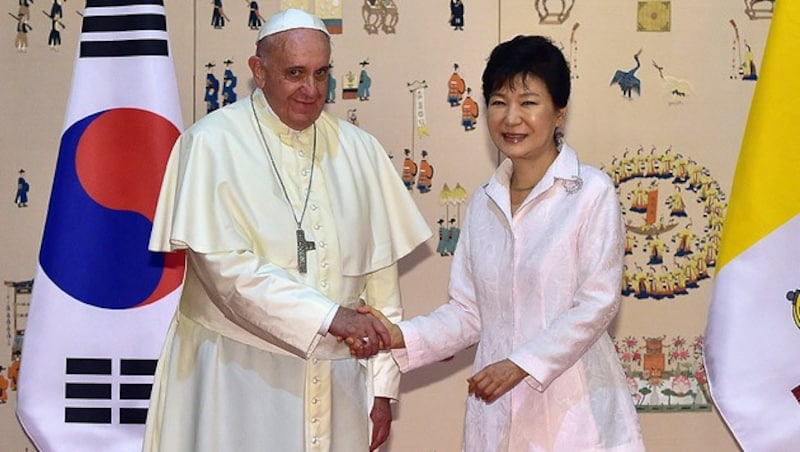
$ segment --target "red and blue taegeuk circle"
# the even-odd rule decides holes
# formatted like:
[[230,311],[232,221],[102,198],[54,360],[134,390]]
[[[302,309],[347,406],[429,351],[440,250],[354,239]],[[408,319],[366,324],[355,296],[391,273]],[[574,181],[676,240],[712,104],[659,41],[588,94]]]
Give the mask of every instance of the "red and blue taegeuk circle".
[[170,151],[180,132],[170,121],[150,111],[131,108],[116,108],[97,113],[75,122],[63,133],[40,253],[40,265],[48,276],[60,289],[81,302],[105,309],[129,309],[156,302],[177,288],[182,282],[184,259],[183,253],[154,253],[147,250],[154,214],[162,179]]

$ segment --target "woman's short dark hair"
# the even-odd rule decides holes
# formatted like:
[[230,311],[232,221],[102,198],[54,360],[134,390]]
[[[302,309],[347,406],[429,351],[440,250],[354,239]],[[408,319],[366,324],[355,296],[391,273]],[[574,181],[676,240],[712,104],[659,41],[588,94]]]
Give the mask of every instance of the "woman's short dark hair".
[[570,97],[571,84],[570,69],[560,49],[556,47],[550,39],[542,36],[524,36],[520,35],[496,46],[490,56],[482,77],[482,86],[484,99],[487,105],[490,97],[493,93],[505,87],[512,88],[517,77],[522,76],[523,81],[530,77],[538,78],[544,83],[551,97],[556,108],[565,108]]

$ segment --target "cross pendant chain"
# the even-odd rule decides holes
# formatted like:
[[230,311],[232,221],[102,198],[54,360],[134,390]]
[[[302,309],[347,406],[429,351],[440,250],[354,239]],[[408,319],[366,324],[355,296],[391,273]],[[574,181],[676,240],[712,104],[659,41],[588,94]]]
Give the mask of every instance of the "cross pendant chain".
[[251,96],[251,109],[264,147],[269,158],[270,163],[283,194],[297,226],[296,232],[297,244],[297,265],[298,271],[302,274],[307,273],[307,252],[315,249],[315,243],[312,241],[306,241],[304,231],[301,226],[303,220],[308,206],[311,193],[317,149],[317,133],[316,124],[314,124],[314,138],[312,150],[310,174],[304,202],[302,210],[298,219],[293,207],[292,203],[271,151],[268,145],[257,114],[255,104],[255,95],[256,91],[254,90]]
[[298,270],[301,274],[305,274],[307,271],[307,252],[315,249],[315,242],[311,241],[305,241],[305,234],[303,229],[299,228],[296,230],[297,244],[297,252]]

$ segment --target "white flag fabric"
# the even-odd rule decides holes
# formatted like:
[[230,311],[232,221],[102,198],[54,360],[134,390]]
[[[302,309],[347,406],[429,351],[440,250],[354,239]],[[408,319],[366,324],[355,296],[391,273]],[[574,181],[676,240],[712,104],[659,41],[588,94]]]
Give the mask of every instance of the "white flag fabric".
[[150,253],[147,248],[153,216],[168,155],[183,126],[162,0],[87,0],[69,99],[41,247],[22,353],[17,412],[23,427],[40,451],[140,451],[155,365],[180,292],[184,262],[184,255]]
[[724,226],[706,332],[704,356],[713,401],[741,447],[746,451],[779,451],[800,450],[800,306],[797,301],[800,290],[800,190],[797,184],[797,172],[800,167],[800,45],[800,0],[776,1],[760,74],[755,90],[735,174]]

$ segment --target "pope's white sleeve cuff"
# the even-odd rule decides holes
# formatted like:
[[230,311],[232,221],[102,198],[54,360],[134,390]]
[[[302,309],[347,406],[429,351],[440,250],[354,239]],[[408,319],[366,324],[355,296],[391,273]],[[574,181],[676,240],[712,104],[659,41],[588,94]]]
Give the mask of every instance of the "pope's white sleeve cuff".
[[334,317],[338,311],[339,305],[334,305],[330,310],[319,330],[319,335],[326,336]]

